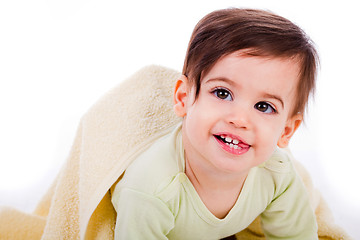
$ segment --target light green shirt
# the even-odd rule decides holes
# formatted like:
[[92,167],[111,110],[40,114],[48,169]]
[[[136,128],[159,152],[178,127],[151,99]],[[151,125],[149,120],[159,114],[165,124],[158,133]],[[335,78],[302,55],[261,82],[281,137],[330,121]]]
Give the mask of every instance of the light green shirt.
[[268,239],[317,239],[317,228],[315,216],[310,206],[306,190],[291,163],[285,152],[277,149],[270,159],[260,166],[252,168],[249,173],[235,205],[224,219],[218,219],[207,209],[184,172],[185,167],[184,154],[180,125],[170,134],[158,140],[148,149],[141,153],[127,169],[123,177],[116,186],[112,196],[112,202],[117,213],[115,233],[115,239],[137,240],[144,239],[180,239],[184,240],[219,239],[232,235],[246,228],[257,216],[261,215],[263,229]]

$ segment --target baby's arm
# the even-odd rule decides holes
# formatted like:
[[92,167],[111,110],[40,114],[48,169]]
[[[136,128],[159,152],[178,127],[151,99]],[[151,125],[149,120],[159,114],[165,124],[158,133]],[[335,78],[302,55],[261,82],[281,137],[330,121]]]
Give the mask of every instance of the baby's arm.
[[116,189],[113,194],[112,199],[113,204],[117,213],[115,232],[115,240],[126,239],[152,239],[156,240],[167,239],[166,236],[174,226],[174,216],[167,206],[159,199],[153,196],[130,189],[125,188],[121,189]]
[[299,176],[294,172],[290,173],[290,178],[288,186],[269,204],[265,211],[261,214],[262,226],[267,239],[297,239],[301,240],[306,239],[312,240],[313,239],[318,239],[317,230],[316,218],[310,204],[306,190]]

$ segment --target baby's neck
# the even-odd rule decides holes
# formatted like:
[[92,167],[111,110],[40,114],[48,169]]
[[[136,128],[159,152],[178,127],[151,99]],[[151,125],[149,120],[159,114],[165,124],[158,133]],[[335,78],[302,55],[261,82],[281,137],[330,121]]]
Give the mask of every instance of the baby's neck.
[[248,173],[240,175],[221,173],[212,173],[205,170],[200,166],[189,163],[186,159],[185,169],[185,173],[191,182],[201,199],[204,204],[212,214],[221,219],[225,217],[235,204],[242,189],[244,183]]

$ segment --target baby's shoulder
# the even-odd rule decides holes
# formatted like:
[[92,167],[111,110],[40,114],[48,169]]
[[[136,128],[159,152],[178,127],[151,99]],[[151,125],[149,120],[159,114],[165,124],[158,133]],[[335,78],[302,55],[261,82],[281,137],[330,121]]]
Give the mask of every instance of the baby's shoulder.
[[294,172],[294,167],[292,162],[291,155],[285,150],[278,148],[276,148],[276,149],[270,158],[260,166],[274,173],[281,174],[288,174]]
[[254,174],[253,178],[255,189],[258,189],[260,195],[260,191],[264,196],[264,191],[268,193],[268,199],[272,200],[276,196],[277,196],[290,186],[295,182],[298,181],[298,176],[292,162],[292,156],[285,150],[277,148],[270,158],[265,162],[254,169]]
[[265,186],[277,186],[277,187],[285,185],[289,185],[297,176],[292,160],[290,153],[285,150],[278,148],[276,149],[269,159],[262,164],[257,167],[257,179],[261,179],[261,182],[266,183]]
[[180,170],[177,161],[176,150],[176,146],[174,146],[171,135],[167,135],[157,140],[147,149],[141,152],[133,161],[126,170],[122,178],[117,184],[116,188],[126,188],[153,195],[158,191],[160,187],[168,182],[178,174]]

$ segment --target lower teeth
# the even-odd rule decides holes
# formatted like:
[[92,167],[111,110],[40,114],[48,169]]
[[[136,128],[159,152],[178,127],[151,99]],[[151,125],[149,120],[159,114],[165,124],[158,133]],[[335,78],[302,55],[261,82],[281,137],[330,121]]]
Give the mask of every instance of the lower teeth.
[[225,143],[230,147],[236,149],[240,149],[242,148],[237,145],[232,144],[228,143]]

